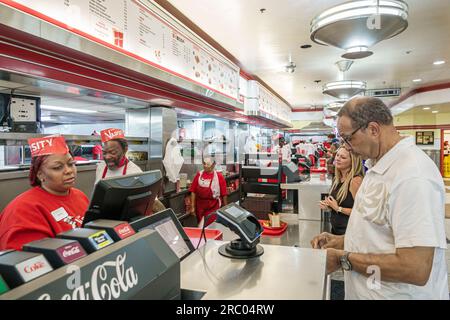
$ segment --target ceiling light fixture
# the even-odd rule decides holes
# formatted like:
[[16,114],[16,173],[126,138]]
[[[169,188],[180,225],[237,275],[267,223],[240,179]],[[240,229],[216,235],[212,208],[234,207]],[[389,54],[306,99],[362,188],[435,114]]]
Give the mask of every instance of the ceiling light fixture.
[[432,113],[439,113],[437,112],[439,111],[436,110],[432,111]]
[[329,103],[325,106],[325,110],[326,109],[336,112],[340,110],[345,103],[347,101],[335,101],[330,103]]
[[289,62],[287,66],[285,66],[285,71],[288,73],[293,73],[295,72],[296,64],[292,61],[291,54],[289,57]]
[[73,113],[87,113],[85,114],[93,113],[97,113],[97,111],[93,110],[79,109],[64,107],[55,106],[41,105],[41,109],[44,110],[59,111]]
[[[326,83],[323,87],[322,93],[327,94],[336,98],[343,100],[348,99],[358,94],[365,92],[366,88],[366,82],[358,80],[340,80]],[[341,79],[344,79],[344,72],[348,70],[354,62],[350,60],[342,60],[335,63],[341,72]]]
[[439,60],[432,63],[435,65],[440,65],[445,64],[445,61],[443,60]]
[[368,48],[383,40],[391,38],[404,31],[408,25],[407,19],[408,15],[408,5],[404,2],[400,0],[358,0],[338,5],[327,10],[317,16],[311,21],[310,36],[311,40],[319,44],[337,47],[347,51],[342,57],[348,59],[358,59],[370,56],[373,53]]
[[429,110],[431,108],[429,107],[424,107],[423,110]]
[[343,80],[341,81],[329,82],[323,86],[323,94],[327,94],[340,99],[348,99],[358,94],[365,92],[366,88],[366,82],[362,81],[348,80]]
[[418,79],[414,79],[411,81],[418,83],[416,82],[420,82],[423,80],[419,78]]

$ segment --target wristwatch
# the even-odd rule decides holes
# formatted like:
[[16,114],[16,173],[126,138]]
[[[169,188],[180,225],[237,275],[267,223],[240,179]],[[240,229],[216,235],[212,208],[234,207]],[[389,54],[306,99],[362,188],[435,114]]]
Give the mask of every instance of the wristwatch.
[[343,211],[342,212],[343,208],[340,206],[339,205],[337,212],[342,213]]
[[350,254],[350,252],[344,252],[344,255],[343,255],[339,257],[340,263],[341,266],[344,271],[350,271],[352,270],[352,266],[348,258]]

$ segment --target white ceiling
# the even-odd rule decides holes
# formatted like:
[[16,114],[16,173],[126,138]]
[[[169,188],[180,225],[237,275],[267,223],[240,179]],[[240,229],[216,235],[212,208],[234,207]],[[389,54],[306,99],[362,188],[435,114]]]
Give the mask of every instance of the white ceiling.
[[[338,80],[338,69],[334,64],[344,52],[337,48],[317,45],[310,40],[310,21],[318,14],[330,7],[347,1],[337,0],[172,0],[168,0],[172,4],[194,23],[213,38],[240,62],[248,73],[257,75],[290,103],[294,108],[325,104],[335,99],[321,94],[321,87],[325,82]],[[346,74],[346,79],[367,80],[369,89],[377,88],[402,87],[403,94],[417,86],[450,80],[450,0],[407,0],[409,7],[408,28],[401,34],[391,39],[380,42],[370,49],[375,53],[368,58],[357,60]],[[290,54],[297,65],[296,73],[291,74],[284,72],[284,66],[288,63]],[[433,60],[446,60],[446,64],[438,66],[433,65]],[[312,49],[300,49],[302,44],[312,44]],[[422,83],[416,84],[411,81],[417,78],[423,78]],[[313,80],[323,80],[317,85]],[[264,13],[260,13],[261,8],[267,9]]]

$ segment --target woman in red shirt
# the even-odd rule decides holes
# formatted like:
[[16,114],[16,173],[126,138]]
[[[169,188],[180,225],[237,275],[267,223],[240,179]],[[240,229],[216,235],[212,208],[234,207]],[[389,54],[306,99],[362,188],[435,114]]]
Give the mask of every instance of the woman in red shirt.
[[3,211],[0,216],[0,250],[9,249],[21,250],[23,245],[33,241],[48,237],[54,237],[59,233],[80,227],[89,203],[88,199],[84,193],[74,187],[77,173],[75,162],[70,154],[63,137],[57,136],[51,136],[42,138],[29,139],[32,159],[29,177],[30,183],[33,188],[16,197]]
[[[197,173],[189,190],[191,193],[191,213],[196,215],[199,224],[204,217],[220,208],[222,205],[227,205],[227,200],[226,181],[221,173],[215,171],[215,161],[210,158],[205,158],[203,162],[203,170]],[[217,215],[213,215],[204,222],[205,227],[215,221]]]

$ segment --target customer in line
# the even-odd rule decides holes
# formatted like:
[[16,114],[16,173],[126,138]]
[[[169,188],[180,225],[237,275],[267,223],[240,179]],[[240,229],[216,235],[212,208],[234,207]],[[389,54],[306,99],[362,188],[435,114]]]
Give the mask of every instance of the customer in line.
[[347,102],[338,113],[337,128],[342,139],[348,149],[366,159],[367,172],[356,197],[345,236],[338,236],[325,233],[316,236],[311,242],[313,248],[327,249],[327,271],[332,272],[341,267],[345,270],[345,289],[346,299],[449,299],[449,293],[445,252],[446,246],[444,222],[445,191],[442,177],[433,161],[421,150],[416,146],[413,137],[401,138],[393,124],[393,118],[390,111],[380,99],[371,97],[357,97]]
[[335,174],[329,196],[324,200],[320,202],[320,208],[323,210],[331,210],[331,233],[335,235],[341,235],[345,234],[350,214],[351,214],[355,197],[362,182],[364,173],[363,172],[361,157],[353,154],[343,147],[340,147],[336,153],[335,164]]
[[16,197],[3,211],[0,215],[0,250],[10,249],[21,250],[23,245],[33,241],[49,237],[54,237],[59,233],[80,227],[89,203],[87,196],[81,191],[75,188],[77,173],[75,162],[63,137],[59,136],[49,136],[41,138],[33,138],[28,140],[30,145],[32,159],[29,175],[29,180],[32,188]]

